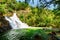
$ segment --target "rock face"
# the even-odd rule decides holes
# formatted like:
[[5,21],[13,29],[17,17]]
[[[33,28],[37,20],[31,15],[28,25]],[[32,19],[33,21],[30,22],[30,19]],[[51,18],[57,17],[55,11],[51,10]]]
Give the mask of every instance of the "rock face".
[[5,32],[6,32],[6,31],[11,29],[11,27],[9,23],[5,18],[1,12],[0,14],[0,33]]

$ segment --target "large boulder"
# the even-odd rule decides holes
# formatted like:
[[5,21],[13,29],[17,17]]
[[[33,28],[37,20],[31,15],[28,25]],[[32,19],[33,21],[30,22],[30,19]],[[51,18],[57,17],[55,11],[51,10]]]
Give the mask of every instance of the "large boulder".
[[5,18],[1,12],[0,13],[0,33],[5,32],[6,32],[6,31],[11,29],[11,27],[9,23]]

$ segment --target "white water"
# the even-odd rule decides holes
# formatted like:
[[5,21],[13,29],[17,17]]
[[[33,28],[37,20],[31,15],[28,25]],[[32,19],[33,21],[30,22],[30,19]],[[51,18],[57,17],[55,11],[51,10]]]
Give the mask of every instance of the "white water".
[[8,20],[13,30],[14,29],[24,28],[28,28],[28,25],[24,23],[21,22],[17,16],[15,12],[12,17],[9,17],[5,16],[5,20],[6,18],[7,22]]
[[[32,28],[37,29],[44,29],[44,26],[43,28],[39,27],[33,27],[29,26],[25,23],[24,23],[20,20],[19,19],[16,14],[15,12],[13,15],[14,16],[9,17],[5,16],[5,18],[8,22],[9,20],[10,26],[11,24],[12,29],[18,29],[25,28],[29,28],[34,29]],[[53,29],[50,27],[51,28],[47,27],[47,28],[45,27],[47,29]]]

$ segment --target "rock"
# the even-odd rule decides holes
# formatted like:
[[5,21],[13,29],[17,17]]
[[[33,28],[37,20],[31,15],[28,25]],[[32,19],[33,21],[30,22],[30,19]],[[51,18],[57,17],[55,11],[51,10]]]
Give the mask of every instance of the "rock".
[[5,32],[8,30],[12,29],[9,23],[5,18],[1,12],[0,13],[0,33]]

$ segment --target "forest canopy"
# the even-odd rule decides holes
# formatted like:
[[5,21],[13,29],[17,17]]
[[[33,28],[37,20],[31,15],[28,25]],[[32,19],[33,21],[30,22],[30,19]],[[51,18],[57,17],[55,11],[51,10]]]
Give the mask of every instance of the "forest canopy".
[[[60,6],[59,3],[60,5],[60,0],[49,0],[51,1],[43,0],[39,0],[36,2],[40,2],[34,7],[33,8],[30,4],[29,6],[29,3],[31,0],[26,0],[22,2],[21,1],[13,0],[14,1],[10,0],[0,0],[0,12],[7,14],[9,14],[9,12],[11,12],[16,11],[18,16],[19,17],[21,21],[26,23],[30,26],[41,27],[51,27],[49,26],[53,27],[57,27],[60,28]],[[53,3],[53,8],[54,6],[53,10],[49,9],[50,8],[50,4],[51,6]],[[34,5],[34,0],[32,0],[32,2]],[[22,11],[22,12],[21,13],[21,11]]]

